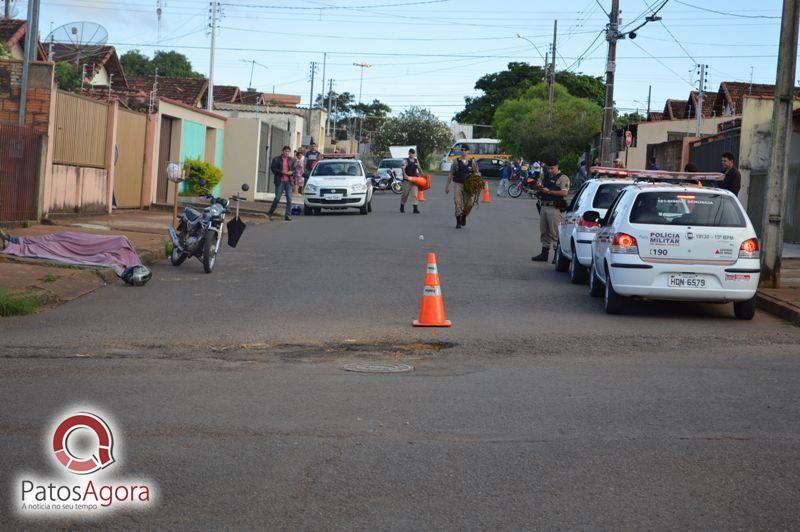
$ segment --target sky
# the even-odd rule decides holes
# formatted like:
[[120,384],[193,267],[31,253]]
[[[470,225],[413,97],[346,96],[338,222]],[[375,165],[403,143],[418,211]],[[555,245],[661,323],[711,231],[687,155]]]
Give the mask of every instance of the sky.
[[[552,42],[554,20],[558,20],[557,69],[604,76],[606,47],[603,31],[612,0],[370,0],[233,0],[221,2],[215,66],[215,84],[247,87],[251,80],[257,90],[300,95],[307,106],[310,94],[309,71],[312,60],[318,63],[314,92],[319,93],[326,51],[325,81],[333,79],[336,92],[351,91],[358,98],[361,68],[352,63],[369,63],[363,70],[363,102],[378,99],[391,107],[394,115],[412,106],[425,107],[447,122],[464,106],[464,97],[478,95],[473,84],[482,75],[503,70],[509,61],[525,61],[540,65]],[[659,14],[664,20],[641,27],[635,40],[627,39],[618,42],[615,103],[622,112],[647,110],[648,88],[652,86],[651,110],[662,110],[666,98],[685,99],[698,81],[696,63],[708,64],[706,89],[715,92],[722,80],[774,84],[782,0],[669,0]],[[158,0],[41,0],[40,31],[44,38],[52,27],[77,21],[92,21],[106,27],[109,42],[121,53],[135,48],[150,56],[157,49],[174,49],[187,55],[198,72],[209,74],[210,2],[201,0],[162,0],[160,31],[156,13]],[[630,30],[664,0],[620,0],[622,27]],[[13,3],[20,19],[25,17],[27,3],[17,0]],[[518,32],[532,42],[516,37]]]

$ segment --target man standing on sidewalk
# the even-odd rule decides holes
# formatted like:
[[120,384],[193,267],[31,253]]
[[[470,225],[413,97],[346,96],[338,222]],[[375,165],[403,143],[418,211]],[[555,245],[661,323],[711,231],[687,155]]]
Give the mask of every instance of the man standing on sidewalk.
[[277,207],[282,194],[286,195],[286,205],[284,219],[290,221],[290,217],[292,205],[292,181],[296,168],[296,161],[289,146],[284,146],[282,150],[282,154],[273,158],[271,162],[270,168],[273,174],[273,179],[275,187],[275,197],[267,214],[271,217],[274,213]]
[[412,196],[413,213],[419,214],[418,201],[418,187],[409,180],[410,177],[418,177],[422,175],[421,169],[418,161],[416,157],[416,153],[415,149],[411,148],[408,153],[408,158],[404,159],[401,168],[403,180],[403,184],[400,209],[401,214],[405,212],[405,206],[410,193]]
[[545,161],[546,171],[540,183],[536,182],[532,185],[540,194],[541,209],[540,216],[540,230],[542,249],[541,255],[532,257],[532,261],[539,262],[544,262],[548,260],[550,248],[556,244],[558,228],[563,216],[562,209],[566,207],[566,197],[568,193],[570,184],[568,177],[559,171],[559,161],[555,158],[549,158]]
[[738,196],[739,191],[741,187],[741,175],[735,164],[735,156],[730,152],[725,152],[722,156],[721,162],[725,176],[723,181],[719,186],[720,188],[731,191],[733,193]]

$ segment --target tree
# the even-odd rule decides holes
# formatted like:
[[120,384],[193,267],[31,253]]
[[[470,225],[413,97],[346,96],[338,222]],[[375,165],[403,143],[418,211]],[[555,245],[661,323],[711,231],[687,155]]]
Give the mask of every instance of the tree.
[[355,115],[364,121],[360,125],[359,129],[363,134],[367,135],[371,132],[376,132],[382,125],[389,113],[391,113],[391,108],[387,105],[376,99],[369,103],[363,103],[354,105],[352,109]]
[[[510,62],[507,70],[482,76],[475,84],[475,89],[483,91],[481,96],[465,98],[465,109],[455,115],[454,119],[460,123],[483,124],[492,124],[496,110],[505,100],[518,97],[535,85],[545,81],[545,70],[541,67],[522,62]],[[556,73],[556,82],[564,86],[570,94],[577,97],[588,98],[602,107],[604,99],[605,87],[601,78],[565,71]]]
[[55,78],[58,88],[67,91],[73,91],[79,89],[81,85],[81,73],[79,67],[72,63],[64,61],[56,62],[55,69]]
[[124,71],[128,75],[133,75],[137,76],[146,75],[153,75],[153,68],[150,59],[139,51],[137,48],[124,53],[119,59]]
[[363,132],[373,132],[378,130],[385,118],[391,111],[390,107],[376,99],[369,103],[356,104],[354,95],[348,92],[338,93],[329,91],[326,95],[318,94],[315,100],[315,106],[327,109],[330,101],[331,120],[334,125],[335,137],[340,140],[348,138],[350,132],[355,127],[357,132],[355,118],[363,117],[363,123],[360,128]]
[[636,112],[631,112],[626,114],[619,114],[614,117],[614,129],[627,129],[630,125],[635,124],[641,123],[646,121],[646,117]]
[[563,85],[556,84],[554,88],[554,102],[552,106],[548,103],[548,89],[545,82],[530,88],[518,98],[510,99],[504,102],[498,107],[493,123],[504,147],[513,153],[531,160],[539,159],[548,156],[563,157],[582,152],[593,137],[601,131],[602,108],[587,98],[581,98],[571,95]]
[[2,42],[0,42],[0,58],[6,58],[11,57],[11,54],[9,49],[6,43]]
[[428,110],[418,107],[411,107],[395,118],[390,118],[385,121],[376,134],[373,140],[374,149],[378,152],[387,153],[390,145],[416,145],[418,158],[425,164],[430,164],[435,154],[448,148],[452,142],[452,137],[449,127]]
[[138,50],[131,50],[120,56],[120,61],[126,74],[131,75],[154,75],[157,69],[159,76],[166,77],[204,77],[201,73],[195,72],[192,67],[191,63],[187,57],[179,52],[162,50],[156,51],[152,59],[150,59]]

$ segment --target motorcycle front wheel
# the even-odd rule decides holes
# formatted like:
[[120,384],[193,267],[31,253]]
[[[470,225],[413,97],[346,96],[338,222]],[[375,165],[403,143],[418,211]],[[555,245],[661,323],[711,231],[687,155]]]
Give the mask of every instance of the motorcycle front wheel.
[[212,231],[208,231],[204,240],[203,261],[202,260],[205,273],[212,273],[216,259],[216,240],[215,235]]
[[509,196],[513,198],[518,198],[521,196],[522,192],[522,188],[520,184],[516,183],[516,184],[509,185],[508,189],[507,190]]
[[402,190],[402,183],[396,181],[391,184],[391,188],[394,193],[397,194],[401,194]]

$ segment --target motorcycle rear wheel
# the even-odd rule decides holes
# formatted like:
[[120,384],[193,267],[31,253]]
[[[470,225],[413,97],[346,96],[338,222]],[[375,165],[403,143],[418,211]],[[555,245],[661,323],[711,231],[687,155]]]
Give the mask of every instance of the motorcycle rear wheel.
[[205,273],[212,273],[216,259],[216,242],[215,233],[209,231],[204,240],[203,260],[202,260]]

